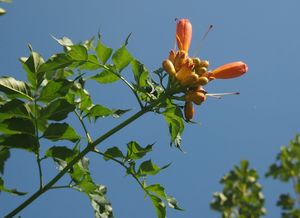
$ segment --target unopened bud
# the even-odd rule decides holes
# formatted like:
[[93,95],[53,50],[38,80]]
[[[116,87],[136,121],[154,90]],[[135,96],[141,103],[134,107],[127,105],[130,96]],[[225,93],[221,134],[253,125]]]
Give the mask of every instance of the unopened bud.
[[182,86],[193,86],[196,82],[197,84],[197,82],[199,78],[199,76],[193,72],[190,72],[192,73],[188,75],[180,81]]
[[186,102],[184,108],[184,114],[187,121],[188,119],[188,121],[192,119],[194,115],[195,112],[194,109],[192,102],[188,101],[190,102]]
[[207,68],[209,67],[209,61],[207,60],[201,60],[200,64],[199,65],[199,66]]
[[186,94],[185,99],[186,101],[190,101],[198,105],[199,105],[204,101],[206,100],[206,95],[202,92],[194,91],[190,91]]
[[170,76],[175,77],[176,75],[176,73],[175,68],[173,64],[170,60],[166,59],[167,60],[164,60],[162,64],[163,68]]
[[201,76],[205,73],[207,72],[207,68],[206,67],[202,67],[198,65],[198,66],[195,67],[195,72],[200,76]]
[[205,86],[207,83],[208,85],[209,79],[206,77],[203,76],[198,78],[196,83],[195,84],[195,85],[200,86]]

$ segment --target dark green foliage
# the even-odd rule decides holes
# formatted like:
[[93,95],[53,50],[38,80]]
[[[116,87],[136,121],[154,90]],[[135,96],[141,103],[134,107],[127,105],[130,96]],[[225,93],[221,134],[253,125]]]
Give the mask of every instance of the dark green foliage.
[[281,152],[277,155],[276,162],[269,167],[269,170],[266,174],[267,177],[272,177],[283,182],[287,182],[292,181],[294,192],[295,190],[296,197],[293,197],[288,194],[281,194],[277,202],[277,206],[281,207],[283,211],[282,214],[282,218],[296,218],[300,217],[300,208],[298,204],[296,204],[300,196],[300,136],[296,134],[294,140],[290,141],[289,145],[281,147]]
[[258,178],[257,172],[253,169],[249,169],[248,162],[244,160],[241,162],[240,166],[235,166],[233,170],[232,170],[222,178],[220,182],[224,187],[222,192],[214,193],[214,198],[211,204],[211,208],[221,214],[223,218],[255,218],[262,217],[266,212],[264,205],[264,198],[262,193],[262,189],[261,185],[257,182]]

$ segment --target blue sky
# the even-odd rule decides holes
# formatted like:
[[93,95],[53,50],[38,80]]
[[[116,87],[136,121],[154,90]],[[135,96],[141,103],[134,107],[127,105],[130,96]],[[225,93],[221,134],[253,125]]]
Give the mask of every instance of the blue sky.
[[[196,52],[201,38],[211,23],[215,26],[202,44],[199,56],[210,61],[212,68],[233,61],[242,60],[248,64],[250,70],[244,76],[233,80],[214,81],[206,87],[209,92],[221,92],[238,91],[242,94],[238,96],[229,96],[221,100],[209,99],[204,104],[197,108],[195,120],[201,124],[186,126],[183,139],[184,154],[170,147],[167,127],[162,117],[149,113],[102,144],[103,148],[114,145],[123,147],[131,140],[137,140],[141,145],[156,142],[151,159],[159,165],[174,162],[169,168],[149,181],[163,183],[168,193],[175,196],[186,211],[182,213],[168,209],[168,217],[219,217],[209,207],[213,192],[220,191],[221,187],[218,182],[222,176],[243,159],[248,159],[251,166],[258,170],[261,176],[260,181],[264,188],[268,213],[267,217],[279,217],[280,211],[274,206],[279,194],[290,190],[289,184],[281,184],[263,176],[279,151],[280,146],[288,143],[300,129],[298,118],[300,114],[299,87],[300,76],[299,67],[300,45],[299,14],[300,2],[296,0],[282,1],[258,1],[218,0],[204,1],[190,0],[140,1],[136,0],[120,1],[108,1],[92,0],[88,1],[66,0],[39,1],[35,0],[20,1],[16,0],[11,4],[0,4],[8,11],[7,15],[0,17],[0,75],[11,75],[18,79],[25,79],[25,75],[17,59],[29,54],[27,44],[31,43],[34,49],[47,58],[61,49],[49,34],[59,37],[67,36],[75,42],[79,42],[96,35],[100,29],[105,44],[117,49],[131,31],[132,35],[128,47],[131,53],[151,70],[157,69],[174,46],[175,18],[189,18],[193,25],[193,37],[190,53]],[[94,155],[90,155],[92,174],[96,181],[107,186],[109,198],[113,205],[116,217],[127,218],[155,218],[155,212],[149,200],[145,200],[142,192],[132,178],[124,176],[123,170],[113,163],[107,163]],[[74,217],[93,217],[93,212],[87,197],[72,190],[66,191],[58,190],[47,193],[19,214],[23,217]],[[20,151],[14,151],[7,164],[4,178],[8,187],[16,187],[22,190],[32,192],[38,187],[38,175],[33,155]],[[112,86],[100,87],[95,84],[90,84],[90,94],[100,103],[111,107],[138,108],[133,96],[120,82]],[[23,201],[27,197],[15,197],[2,193],[0,197],[0,217]],[[106,129],[117,124],[121,120],[105,119],[92,130],[92,136],[97,136]],[[46,180],[51,178],[55,173],[55,165],[49,161],[45,167],[47,171]],[[123,73],[130,78],[130,69]]]

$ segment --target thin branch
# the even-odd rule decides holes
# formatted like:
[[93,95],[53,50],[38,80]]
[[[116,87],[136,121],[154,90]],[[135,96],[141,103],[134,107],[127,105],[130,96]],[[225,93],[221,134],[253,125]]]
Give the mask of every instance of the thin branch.
[[76,110],[74,110],[74,112],[81,124],[81,125],[83,128],[87,138],[88,144],[91,144],[93,142],[87,129],[85,123],[84,123],[82,118]]

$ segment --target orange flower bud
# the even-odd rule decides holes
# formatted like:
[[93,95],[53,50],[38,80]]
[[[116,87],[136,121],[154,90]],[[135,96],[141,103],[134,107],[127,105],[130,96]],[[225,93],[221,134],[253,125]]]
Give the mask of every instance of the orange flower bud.
[[190,73],[190,74],[183,78],[180,82],[182,86],[193,86],[196,82],[197,84],[197,82],[199,78],[199,76],[193,72]]
[[217,79],[228,79],[238,77],[242,75],[246,72],[247,72],[248,68],[246,64],[240,61],[236,62],[234,62],[226,64],[217,68],[211,72],[211,77],[213,77]]
[[193,117],[195,112],[194,109],[192,102],[186,102],[184,108],[184,114],[187,121],[188,119],[188,121],[192,119]]
[[202,92],[194,91],[190,91],[186,94],[185,99],[186,101],[190,101],[198,105],[199,105],[204,101],[206,100],[206,95]]
[[207,68],[206,67],[196,66],[195,68],[195,72],[200,76],[201,76],[205,73],[207,72]]
[[183,51],[188,52],[189,49],[192,36],[192,26],[189,20],[187,19],[179,19],[178,21],[177,19],[176,32],[176,37],[178,49]]
[[197,86],[205,86],[209,81],[210,80],[206,77],[202,76],[200,77],[198,77],[197,82],[194,84]]
[[170,76],[175,77],[176,75],[175,67],[174,66],[172,62],[168,59],[167,59],[165,60],[164,60],[162,64],[163,68]]
[[209,67],[209,61],[207,60],[201,60],[200,64],[199,65],[199,66],[207,68]]

